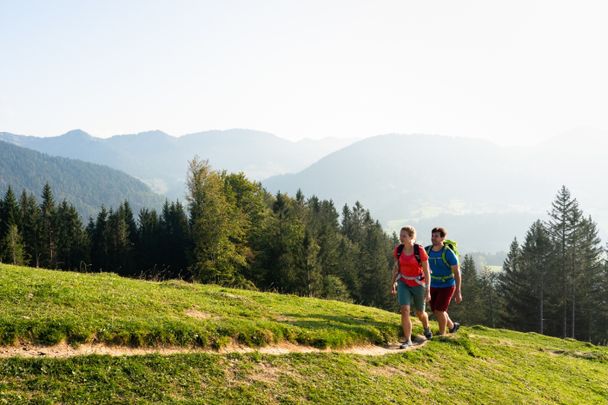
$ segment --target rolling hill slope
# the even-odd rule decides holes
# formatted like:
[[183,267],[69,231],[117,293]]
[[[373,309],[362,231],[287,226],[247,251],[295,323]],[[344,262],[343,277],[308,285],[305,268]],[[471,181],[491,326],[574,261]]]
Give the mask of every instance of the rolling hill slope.
[[70,403],[194,402],[213,403],[456,403],[605,403],[608,399],[608,349],[581,342],[475,326],[462,328],[457,335],[433,340],[417,350],[378,356],[368,356],[329,350],[363,344],[380,345],[396,340],[399,332],[399,316],[385,311],[338,302],[175,282],[152,282],[124,279],[108,274],[77,274],[0,265],[0,352],[10,346],[16,348],[32,344],[51,345],[64,341],[74,345],[87,344],[124,345],[152,347],[219,348],[234,345],[257,347],[286,343],[326,348],[323,352],[282,354],[202,352],[135,356],[94,355],[59,358],[4,356],[0,359],[0,400],[9,403],[53,402]]

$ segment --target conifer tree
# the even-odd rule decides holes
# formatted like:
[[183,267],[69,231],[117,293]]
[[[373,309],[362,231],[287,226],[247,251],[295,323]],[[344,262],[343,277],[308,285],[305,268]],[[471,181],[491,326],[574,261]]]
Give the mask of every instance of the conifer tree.
[[334,206],[332,201],[320,200],[313,196],[307,203],[307,208],[309,212],[307,216],[307,227],[314,237],[319,246],[319,261],[322,271],[323,276],[334,275],[339,275],[339,245],[340,241],[339,234],[339,216]]
[[109,243],[108,212],[103,205],[93,225],[92,219],[88,228],[88,232],[91,243],[91,263],[94,271],[103,271],[107,272],[112,271],[109,261],[109,252],[110,254]]
[[[17,225],[19,218],[19,212],[18,205],[11,187],[9,185],[4,197],[0,202],[0,258],[7,255],[11,255],[7,252],[4,252],[2,243],[8,235],[13,225]],[[10,236],[14,238],[14,235]]]
[[393,261],[390,253],[392,253],[392,247],[389,240],[378,222],[372,220],[368,211],[364,221],[365,231],[365,237],[360,243],[360,254],[357,261],[359,277],[361,281],[361,290],[360,295],[362,299],[361,303],[365,305],[374,306],[381,308],[386,308],[391,307],[394,301],[388,292],[390,291],[390,285]]
[[56,211],[56,206],[53,194],[51,188],[47,182],[43,189],[42,197],[41,212],[40,234],[41,238],[41,253],[43,266],[53,269],[57,267],[56,248],[57,250],[57,234]]
[[65,199],[57,208],[57,263],[59,268],[73,270],[84,269],[84,266],[88,260],[88,238],[80,218],[74,206],[70,205]]
[[[520,313],[519,330],[535,330],[542,334],[546,332],[545,323],[547,315],[554,311],[547,307],[551,300],[551,295],[555,287],[559,288],[555,281],[559,280],[559,273],[555,271],[556,265],[553,259],[554,248],[546,227],[539,219],[530,228],[526,236],[522,249],[521,264],[522,271],[517,277],[528,285],[527,289],[524,284],[519,293],[518,300],[527,303],[523,306],[518,305]],[[525,306],[530,309],[529,314]],[[532,309],[536,309],[534,316]]]
[[7,234],[9,230],[12,225],[17,225],[19,220],[19,209],[18,204],[13,191],[10,185],[7,190],[0,206],[0,215],[2,219],[0,221],[0,239],[3,239]]
[[309,231],[306,231],[302,243],[302,256],[299,261],[301,262],[299,266],[300,272],[300,287],[299,289],[302,294],[312,297],[320,297],[323,291],[323,280],[322,267],[319,258],[319,245]]
[[474,298],[474,302],[478,303],[478,307],[480,315],[477,323],[490,326],[494,328],[497,327],[499,320],[499,297],[497,292],[498,280],[499,275],[488,267],[485,267],[478,276],[478,290]]
[[303,266],[305,227],[300,214],[300,210],[297,206],[297,202],[284,194],[278,193],[272,206],[273,215],[263,239],[264,248],[259,257],[259,264],[255,267],[263,269],[262,288],[288,293],[295,293],[302,290],[301,280],[303,279],[302,272],[305,270]]
[[465,255],[460,266],[462,284],[461,289],[463,300],[459,305],[450,305],[449,312],[451,319],[470,325],[475,324],[483,324],[485,319],[482,297],[485,293],[476,266],[474,259],[471,255]]
[[161,236],[161,247],[163,263],[166,267],[165,272],[166,277],[171,278],[177,278],[190,279],[191,277],[188,271],[188,252],[191,246],[188,224],[188,219],[182,205],[178,201],[170,204],[166,202],[163,207],[162,213],[159,222],[159,229]]
[[578,248],[575,253],[578,271],[572,277],[573,286],[572,291],[571,314],[571,336],[578,339],[595,341],[603,333],[608,332],[608,324],[597,322],[597,303],[601,301],[604,293],[602,289],[603,277],[603,250],[599,236],[597,226],[591,217],[583,217],[577,228],[577,234]]
[[578,207],[578,202],[571,195],[569,190],[563,185],[552,204],[552,208],[549,214],[548,228],[555,245],[555,257],[557,261],[557,268],[559,271],[561,283],[561,297],[559,305],[561,309],[562,327],[562,337],[568,337],[568,300],[571,295],[570,289],[572,276],[575,271],[572,258],[573,252],[572,244],[575,239],[575,229],[577,220],[580,216],[580,211]]
[[144,275],[151,277],[157,277],[161,269],[159,265],[161,261],[161,245],[162,241],[159,220],[156,210],[142,209],[139,214],[138,219],[139,224],[137,242],[136,246],[137,270]]
[[28,264],[36,267],[40,267],[41,251],[41,240],[40,236],[41,218],[41,211],[34,195],[30,194],[23,190],[19,200],[19,228],[21,232],[24,244],[25,256],[28,260]]

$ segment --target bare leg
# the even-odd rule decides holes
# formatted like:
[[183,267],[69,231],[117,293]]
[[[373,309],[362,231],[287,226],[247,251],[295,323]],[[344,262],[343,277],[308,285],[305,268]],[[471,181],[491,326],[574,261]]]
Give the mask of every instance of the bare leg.
[[429,323],[428,314],[424,311],[416,311],[416,314],[418,318],[421,322],[423,326],[425,329],[429,327]]
[[447,327],[448,329],[452,329],[454,327],[454,323],[453,322],[450,318],[449,315],[446,310],[445,314],[447,321]]
[[401,312],[402,326],[404,334],[405,342],[407,342],[411,341],[411,332],[412,326],[410,318],[410,306],[408,305],[402,305],[400,309],[401,309]]
[[442,311],[438,311],[436,310],[435,309],[434,314],[438,322],[439,328],[439,335],[444,335],[446,332],[446,326],[448,318],[447,313]]

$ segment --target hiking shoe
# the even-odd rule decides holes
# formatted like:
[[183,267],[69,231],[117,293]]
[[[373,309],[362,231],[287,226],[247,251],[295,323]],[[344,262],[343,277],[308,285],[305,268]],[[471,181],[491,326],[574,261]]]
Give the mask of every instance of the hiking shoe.
[[455,321],[453,327],[449,329],[449,333],[456,333],[460,326],[460,323],[456,322]]
[[432,332],[431,332],[430,328],[425,328],[424,331],[424,335],[427,340],[431,340],[433,336]]
[[400,346],[399,348],[402,349],[407,349],[409,347],[413,346],[413,343],[410,341],[406,341],[408,342],[403,342]]

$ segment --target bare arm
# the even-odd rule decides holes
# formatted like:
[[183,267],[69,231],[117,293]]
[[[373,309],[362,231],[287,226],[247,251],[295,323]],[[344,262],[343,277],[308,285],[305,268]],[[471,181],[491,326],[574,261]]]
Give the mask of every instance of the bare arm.
[[397,259],[395,259],[394,263],[392,276],[391,281],[391,294],[394,295],[396,294],[396,282],[397,276],[399,272],[399,267]]
[[424,261],[423,263],[422,261],[422,265],[424,276],[426,282],[425,291],[426,301],[430,301],[431,300],[430,289],[430,285],[431,281],[429,267],[428,261]]
[[458,263],[457,265],[451,266],[456,282],[455,300],[458,305],[462,300],[461,287],[462,282],[460,269]]
[[396,281],[396,279],[399,272],[399,267],[397,259],[395,259],[394,261],[393,272],[392,271],[391,287]]

